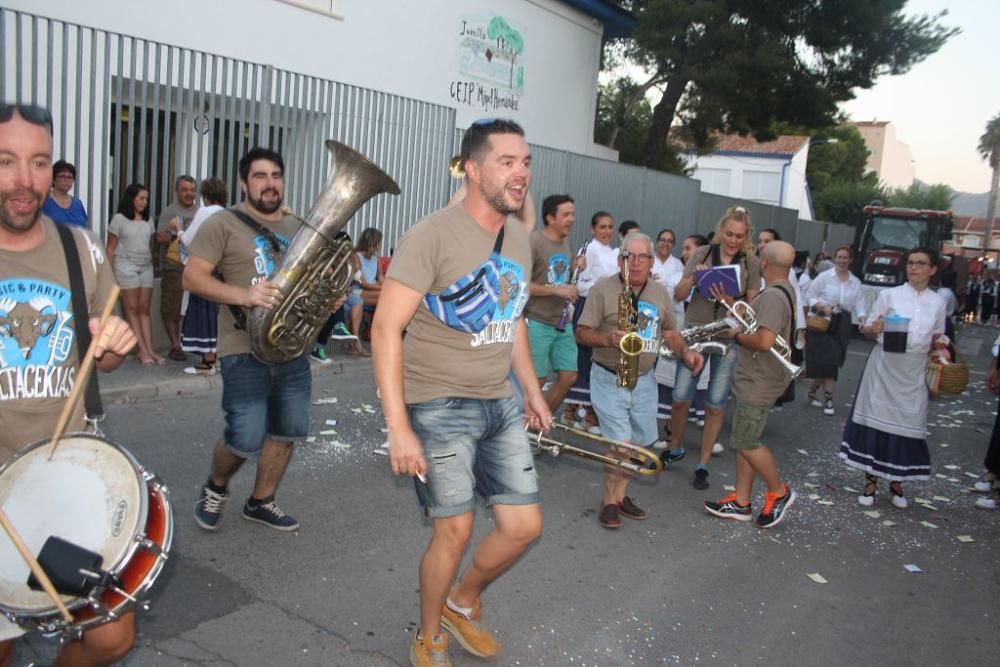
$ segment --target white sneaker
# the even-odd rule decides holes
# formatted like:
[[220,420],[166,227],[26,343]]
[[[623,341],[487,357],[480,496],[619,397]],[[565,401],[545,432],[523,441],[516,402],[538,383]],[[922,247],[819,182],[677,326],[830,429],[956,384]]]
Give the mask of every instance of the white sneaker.
[[704,427],[706,421],[702,418],[698,418],[695,423],[699,427]]
[[601,436],[602,434],[601,430],[599,426],[591,426],[586,429],[590,434]]
[[716,442],[712,447],[712,455],[719,455],[725,451],[724,446],[720,442]]
[[819,400],[814,398],[810,401],[810,405],[814,407],[823,407],[823,403]]
[[975,507],[979,509],[990,510],[995,510],[1000,509],[1000,490],[994,490],[989,496],[977,499],[974,504]]
[[651,445],[651,449],[655,451],[662,451],[668,449],[668,443],[663,440],[659,440]]
[[908,507],[909,503],[905,496],[892,494],[892,501],[893,506],[899,509],[905,509]]
[[996,480],[986,480],[985,475],[972,485],[972,489],[976,492],[981,493],[990,493],[993,489]]
[[857,499],[860,505],[864,507],[870,507],[874,505],[875,500],[874,495],[870,496],[862,495],[858,495]]

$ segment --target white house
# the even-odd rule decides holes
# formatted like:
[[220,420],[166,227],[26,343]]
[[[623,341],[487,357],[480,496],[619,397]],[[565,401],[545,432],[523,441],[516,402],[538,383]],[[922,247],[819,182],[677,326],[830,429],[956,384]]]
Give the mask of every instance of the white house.
[[806,179],[806,170],[810,138],[806,136],[783,135],[772,141],[760,142],[749,136],[721,135],[715,149],[709,155],[701,155],[691,152],[685,154],[687,165],[694,168],[693,177],[701,182],[701,191],[737,198],[798,210],[800,219],[811,220],[815,217]]

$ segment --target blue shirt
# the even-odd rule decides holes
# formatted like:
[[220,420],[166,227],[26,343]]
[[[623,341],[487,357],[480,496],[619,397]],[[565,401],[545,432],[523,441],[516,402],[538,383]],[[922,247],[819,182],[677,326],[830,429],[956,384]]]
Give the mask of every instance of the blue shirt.
[[68,209],[61,206],[50,196],[48,196],[42,208],[43,213],[47,215],[56,223],[88,228],[88,214],[81,200],[73,196],[70,205]]

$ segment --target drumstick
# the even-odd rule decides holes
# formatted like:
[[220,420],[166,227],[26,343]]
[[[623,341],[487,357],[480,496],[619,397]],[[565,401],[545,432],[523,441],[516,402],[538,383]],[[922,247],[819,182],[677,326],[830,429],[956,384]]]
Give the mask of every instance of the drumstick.
[[21,538],[4,511],[0,508],[0,523],[5,531],[36,578],[40,583],[66,621],[72,623],[74,618],[66,607],[48,576]]
[[[83,359],[75,380],[74,386],[69,395],[60,415],[46,454],[46,459],[51,460],[59,440],[77,403],[87,384],[94,361],[95,352],[99,336],[93,336]],[[101,315],[100,323],[102,330],[106,323],[118,299],[119,291],[118,285],[113,285]],[[89,321],[82,324],[89,327]],[[80,322],[75,325],[80,327]]]

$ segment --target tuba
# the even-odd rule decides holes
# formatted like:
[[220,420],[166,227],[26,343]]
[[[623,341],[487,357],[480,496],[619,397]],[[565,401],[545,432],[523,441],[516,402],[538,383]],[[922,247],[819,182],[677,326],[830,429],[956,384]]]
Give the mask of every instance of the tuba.
[[619,344],[619,355],[616,368],[616,374],[617,386],[629,389],[634,389],[638,379],[638,360],[643,348],[643,340],[636,331],[637,327],[638,315],[632,296],[632,291],[629,281],[628,259],[631,253],[623,249],[620,256],[623,260],[622,278],[623,282],[622,289],[619,296],[617,328],[625,333]]
[[256,358],[265,363],[283,363],[298,357],[313,345],[320,329],[329,316],[333,304],[349,287],[354,271],[351,259],[353,248],[348,241],[335,238],[353,215],[365,202],[380,193],[400,194],[400,189],[393,179],[362,155],[349,147],[333,140],[327,140],[326,145],[333,155],[333,169],[321,193],[268,280],[277,285],[282,295],[282,303],[272,310],[256,307],[251,309],[247,322],[251,351]]

